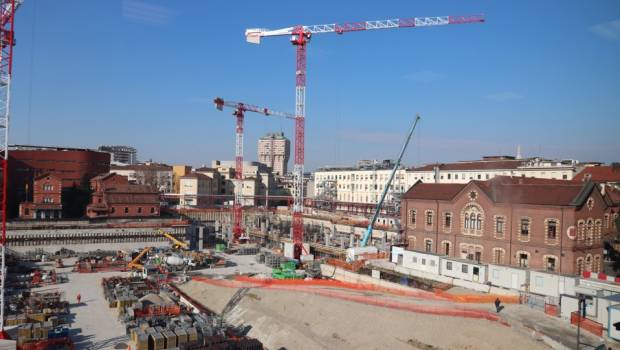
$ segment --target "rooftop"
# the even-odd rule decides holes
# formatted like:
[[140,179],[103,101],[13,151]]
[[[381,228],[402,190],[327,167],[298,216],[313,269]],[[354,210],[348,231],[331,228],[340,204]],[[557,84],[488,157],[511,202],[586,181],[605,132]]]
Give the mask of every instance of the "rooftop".
[[63,147],[57,146],[48,146],[26,145],[9,145],[9,150],[12,151],[77,151],[100,152],[94,149],[82,148]]
[[[496,203],[529,204],[536,205],[579,206],[585,199],[585,194],[589,194],[595,184],[589,182],[584,184],[565,180],[556,180],[516,177],[499,176],[487,181],[470,181],[483,191]],[[453,200],[468,184],[447,184],[418,182],[414,185],[404,194],[403,198],[408,199],[433,200]]]
[[164,164],[156,163],[150,163],[146,164],[123,165],[111,165],[110,168],[111,171],[118,170],[123,170],[144,171],[148,170],[165,171],[172,171],[172,166]]
[[573,181],[582,182],[590,180],[596,182],[620,182],[620,166],[589,166],[591,167],[586,167],[579,173],[574,177]]

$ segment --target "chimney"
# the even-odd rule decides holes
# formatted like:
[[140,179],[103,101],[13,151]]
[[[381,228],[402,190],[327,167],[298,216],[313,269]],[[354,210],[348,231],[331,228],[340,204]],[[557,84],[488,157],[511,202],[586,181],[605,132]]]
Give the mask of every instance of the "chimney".
[[601,194],[604,198],[606,191],[606,186],[607,186],[606,184],[602,184],[601,187]]

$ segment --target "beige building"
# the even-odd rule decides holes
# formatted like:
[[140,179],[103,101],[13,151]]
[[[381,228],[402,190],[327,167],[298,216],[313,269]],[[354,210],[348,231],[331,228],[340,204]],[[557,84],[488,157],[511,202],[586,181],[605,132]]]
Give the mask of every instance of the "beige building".
[[179,195],[180,193],[179,204],[182,207],[203,207],[208,205],[213,202],[213,198],[209,197],[209,195],[213,195],[212,188],[213,188],[212,184],[213,180],[204,174],[198,173],[191,173],[184,176],[179,177]]
[[[425,183],[452,183],[465,184],[472,180],[488,180],[498,176],[506,176],[549,179],[566,180],[572,180],[582,168],[579,162],[574,160],[549,160],[541,158],[516,159],[510,156],[492,156],[485,157],[481,160],[426,165],[418,168],[402,169],[397,170],[393,183],[390,187],[386,201],[395,200],[417,182],[421,181]],[[377,162],[365,161],[359,163],[357,167],[345,168],[324,168],[317,170],[314,174],[314,189],[316,198],[351,203],[367,203],[376,204],[389,177],[392,167],[388,162]]]
[[272,173],[277,176],[281,176],[287,174],[287,167],[290,156],[290,142],[284,135],[282,131],[277,133],[269,133],[258,140],[258,160],[272,169]]
[[190,174],[192,171],[192,167],[187,165],[173,165],[172,169],[173,185],[173,192],[178,194],[180,189],[179,185],[180,179],[183,176]]

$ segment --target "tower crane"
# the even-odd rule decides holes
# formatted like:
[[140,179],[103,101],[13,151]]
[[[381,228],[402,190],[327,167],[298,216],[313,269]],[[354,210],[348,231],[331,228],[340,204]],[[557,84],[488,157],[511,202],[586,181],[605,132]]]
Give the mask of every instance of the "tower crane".
[[242,192],[243,158],[243,125],[245,112],[252,112],[261,114],[265,116],[274,116],[297,120],[295,115],[283,112],[274,111],[266,108],[240,102],[230,101],[226,101],[218,96],[214,101],[216,108],[221,111],[225,107],[234,108],[233,114],[236,118],[236,137],[235,160],[235,192],[234,201],[232,209],[233,223],[233,232],[234,240],[246,239],[249,237],[244,235],[244,231],[241,226],[242,214]]
[[360,31],[382,29],[395,29],[421,27],[438,26],[453,24],[480,23],[485,21],[484,15],[474,15],[470,16],[455,16],[421,17],[352,22],[336,24],[306,25],[300,25],[273,30],[261,28],[252,28],[245,31],[246,41],[258,45],[263,37],[290,36],[290,41],[296,48],[296,82],[295,111],[296,115],[294,179],[295,199],[293,209],[293,240],[295,247],[294,253],[296,259],[301,255],[303,247],[303,184],[304,162],[305,91],[306,87],[306,47],[313,34],[333,33],[340,34]]
[[0,0],[0,130],[0,149],[0,155],[2,158],[2,191],[1,206],[2,224],[1,229],[2,231],[0,245],[1,243],[0,292],[0,339],[6,339],[8,337],[4,330],[4,314],[5,298],[4,300],[6,270],[5,261],[6,227],[7,211],[8,164],[9,124],[10,100],[10,88],[12,73],[13,47],[15,43],[14,36],[14,26],[15,12],[22,2],[21,0]]

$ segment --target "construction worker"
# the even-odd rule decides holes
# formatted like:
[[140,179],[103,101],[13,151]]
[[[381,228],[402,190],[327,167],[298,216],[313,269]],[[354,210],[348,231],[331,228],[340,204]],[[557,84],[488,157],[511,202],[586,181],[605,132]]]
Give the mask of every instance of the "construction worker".
[[79,304],[81,301],[81,294],[78,293],[77,296],[77,303]]

